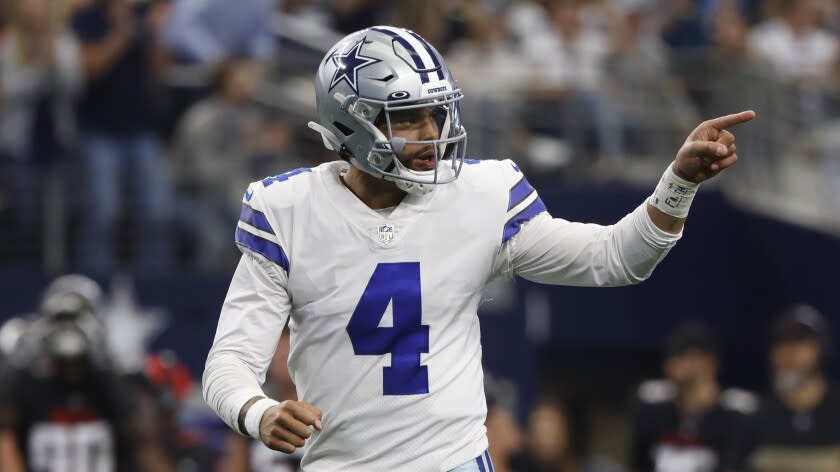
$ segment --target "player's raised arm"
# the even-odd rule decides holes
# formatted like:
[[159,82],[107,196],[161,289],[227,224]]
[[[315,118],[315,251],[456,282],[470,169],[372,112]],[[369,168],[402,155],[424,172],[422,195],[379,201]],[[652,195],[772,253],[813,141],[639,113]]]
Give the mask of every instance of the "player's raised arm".
[[757,115],[752,111],[744,111],[739,113],[719,117],[703,122],[694,129],[678,152],[675,161],[662,178],[654,194],[649,201],[648,212],[652,220],[657,227],[671,233],[679,233],[682,229],[690,204],[699,184],[710,179],[735,164],[738,158],[734,134],[727,129],[753,119]]
[[664,174],[651,197],[616,224],[608,226],[577,223],[551,217],[545,212],[533,215],[517,229],[517,234],[507,242],[500,253],[499,270],[514,273],[532,281],[552,284],[582,286],[615,286],[639,283],[649,277],[656,266],[680,238],[689,207],[700,183],[713,177],[734,164],[737,160],[735,137],[727,128],[753,119],[755,114],[752,110],[704,121],[691,133]]

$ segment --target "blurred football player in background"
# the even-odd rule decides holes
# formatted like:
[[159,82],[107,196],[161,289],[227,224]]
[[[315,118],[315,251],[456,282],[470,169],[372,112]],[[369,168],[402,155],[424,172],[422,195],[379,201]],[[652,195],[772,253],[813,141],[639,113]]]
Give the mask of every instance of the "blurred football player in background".
[[666,341],[664,367],[665,379],[648,381],[641,384],[631,407],[633,439],[632,457],[634,470],[641,472],[654,470],[664,472],[711,472],[728,470],[732,457],[736,431],[744,420],[744,415],[755,411],[757,400],[751,393],[735,389],[723,389],[718,381],[719,357],[716,339],[709,327],[698,321],[690,321],[679,325]]
[[[311,470],[371,471],[390,470],[479,472],[493,469],[488,450],[478,308],[486,282],[494,278],[518,275],[537,283],[581,286],[618,286],[643,282],[679,239],[696,187],[736,163],[735,135],[725,129],[755,118],[751,110],[706,121],[693,130],[666,170],[653,195],[614,226],[584,225],[550,217],[542,200],[513,161],[465,159],[467,133],[460,121],[459,101],[464,97],[438,51],[416,33],[400,28],[377,26],[348,35],[329,50],[316,72],[315,89],[320,122],[308,124],[321,135],[324,145],[343,158],[311,169],[302,168],[250,184],[244,195],[235,239],[243,254],[228,291],[203,377],[204,399],[232,429],[260,440],[272,448],[289,454],[306,445],[302,466]],[[300,401],[268,399],[260,386],[285,324],[291,329],[290,369]]]
[[773,392],[763,399],[757,412],[751,417],[740,446],[739,456],[745,469],[762,471],[833,472],[840,469],[840,389],[828,381],[823,372],[823,363],[831,349],[825,320],[817,310],[808,305],[795,305],[786,310],[773,324],[771,333],[770,360],[772,375]]
[[19,350],[7,367],[0,382],[0,471],[21,472],[25,470],[74,472],[130,470],[167,472],[174,470],[164,456],[155,436],[152,420],[144,417],[144,410],[136,407],[134,391],[110,369],[103,322],[98,315],[95,285],[87,279],[70,277],[57,280],[46,292],[35,319],[31,323],[18,344]]

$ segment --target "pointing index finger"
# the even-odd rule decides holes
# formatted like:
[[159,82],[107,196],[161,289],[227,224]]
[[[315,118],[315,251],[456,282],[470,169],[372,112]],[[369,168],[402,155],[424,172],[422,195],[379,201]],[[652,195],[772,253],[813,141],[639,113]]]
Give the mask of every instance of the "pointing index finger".
[[707,124],[719,130],[725,129],[729,127],[749,121],[755,118],[756,114],[753,110],[748,110],[739,113],[727,115],[712,119],[707,122]]

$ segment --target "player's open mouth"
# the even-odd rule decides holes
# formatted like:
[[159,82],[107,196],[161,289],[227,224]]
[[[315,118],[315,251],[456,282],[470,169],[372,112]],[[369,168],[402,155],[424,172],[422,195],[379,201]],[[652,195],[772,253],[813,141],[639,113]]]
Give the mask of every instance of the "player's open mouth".
[[432,152],[427,152],[423,154],[412,159],[412,166],[413,170],[418,171],[429,171],[435,169],[435,154],[432,150]]

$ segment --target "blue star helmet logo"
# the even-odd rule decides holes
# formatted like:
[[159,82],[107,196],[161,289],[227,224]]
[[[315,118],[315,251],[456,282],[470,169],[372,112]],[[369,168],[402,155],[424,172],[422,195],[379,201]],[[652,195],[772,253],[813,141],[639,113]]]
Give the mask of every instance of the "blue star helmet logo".
[[375,63],[381,62],[382,60],[362,55],[361,50],[362,46],[367,43],[365,37],[344,54],[334,53],[331,57],[332,62],[336,66],[336,70],[332,78],[329,88],[329,92],[342,81],[346,82],[356,95],[358,95],[358,71]]

